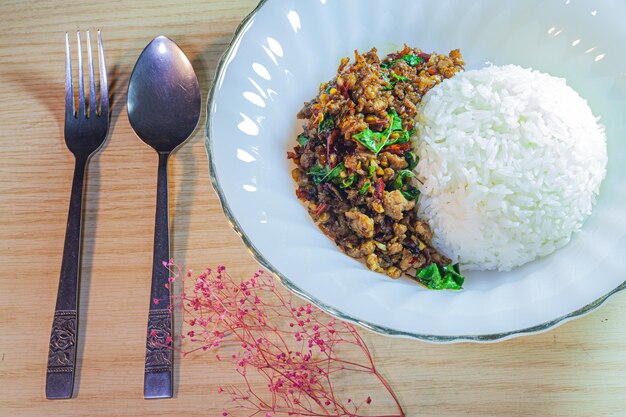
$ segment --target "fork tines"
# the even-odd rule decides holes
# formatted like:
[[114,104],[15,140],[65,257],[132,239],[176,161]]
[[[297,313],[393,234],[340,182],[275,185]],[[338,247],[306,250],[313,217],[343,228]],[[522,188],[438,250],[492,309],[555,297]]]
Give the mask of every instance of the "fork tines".
[[86,31],[87,43],[87,52],[89,76],[89,92],[88,101],[86,101],[83,70],[82,48],[81,35],[77,30],[78,79],[78,107],[75,106],[72,73],[69,34],[66,32],[66,118],[70,116],[76,117],[80,116],[91,117],[92,115],[108,117],[108,90],[104,56],[101,34],[99,30],[97,31],[98,45],[100,84],[100,105],[98,109],[96,91],[92,51],[90,31]]

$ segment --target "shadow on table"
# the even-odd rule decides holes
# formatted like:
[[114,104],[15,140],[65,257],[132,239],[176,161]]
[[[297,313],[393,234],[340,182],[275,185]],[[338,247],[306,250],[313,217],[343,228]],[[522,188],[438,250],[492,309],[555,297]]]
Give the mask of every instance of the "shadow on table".
[[78,330],[78,347],[73,398],[79,394],[85,343],[87,336],[88,308],[93,276],[93,256],[95,249],[95,244],[99,209],[101,194],[100,157],[108,146],[115,125],[125,104],[127,78],[121,78],[120,68],[116,65],[108,74],[109,90],[110,124],[107,139],[103,145],[90,160],[86,173],[83,206],[83,212],[80,279],[80,292],[79,296],[80,306]]

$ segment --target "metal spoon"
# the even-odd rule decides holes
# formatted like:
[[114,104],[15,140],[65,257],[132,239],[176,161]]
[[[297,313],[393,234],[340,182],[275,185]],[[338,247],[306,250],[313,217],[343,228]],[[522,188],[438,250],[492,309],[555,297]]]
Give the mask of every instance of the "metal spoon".
[[173,387],[172,380],[173,366],[171,345],[172,341],[172,317],[170,307],[170,292],[168,284],[169,272],[163,265],[163,261],[169,261],[169,229],[167,163],[171,152],[185,141],[195,129],[199,121],[201,106],[201,94],[197,78],[190,62],[181,49],[168,37],[160,36],[150,42],[137,60],[130,79],[128,92],[127,107],[130,124],[137,135],[141,140],[156,150],[159,156],[152,278],[147,338],[144,380],[144,398],[172,398]]

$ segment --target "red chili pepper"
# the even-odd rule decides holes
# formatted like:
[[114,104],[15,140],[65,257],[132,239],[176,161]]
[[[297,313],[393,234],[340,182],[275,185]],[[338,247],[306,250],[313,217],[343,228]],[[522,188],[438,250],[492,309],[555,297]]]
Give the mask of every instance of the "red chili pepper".
[[344,81],[342,85],[338,88],[339,91],[345,99],[349,99],[349,94],[348,90],[349,90],[347,81]]
[[382,178],[379,178],[377,183],[376,184],[375,189],[375,193],[374,193],[376,197],[382,199],[384,196],[384,192],[385,184]]
[[321,203],[317,208],[315,212],[316,216],[320,216],[323,213],[328,209],[328,205],[324,203]]
[[297,189],[296,192],[296,197],[303,201],[309,200],[309,193],[306,191],[299,189]]
[[329,164],[329,166],[333,169],[336,164],[336,159],[334,162],[332,158],[331,159],[331,154],[335,153],[335,146],[337,137],[339,134],[339,130],[337,129],[333,129],[327,137],[327,160]]
[[404,153],[410,149],[410,145],[407,143],[403,144],[397,144],[391,145],[385,148],[384,147],[384,151],[400,155],[404,154]]
[[418,54],[418,56],[423,59],[426,64],[429,60],[431,55],[426,53],[422,53]]

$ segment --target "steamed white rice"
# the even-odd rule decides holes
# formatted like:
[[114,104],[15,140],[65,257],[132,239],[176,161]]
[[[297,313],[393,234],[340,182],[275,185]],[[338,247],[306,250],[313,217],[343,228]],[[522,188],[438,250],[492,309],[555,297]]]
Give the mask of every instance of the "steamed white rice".
[[509,64],[464,72],[442,82],[425,96],[418,122],[417,154],[420,160],[416,168],[417,176],[422,183],[419,208],[421,217],[429,222],[434,234],[433,244],[452,258],[458,258],[466,268],[507,270],[548,254],[568,243],[573,233],[577,231],[591,211],[606,171],[607,157],[605,132],[585,101],[563,79]]

